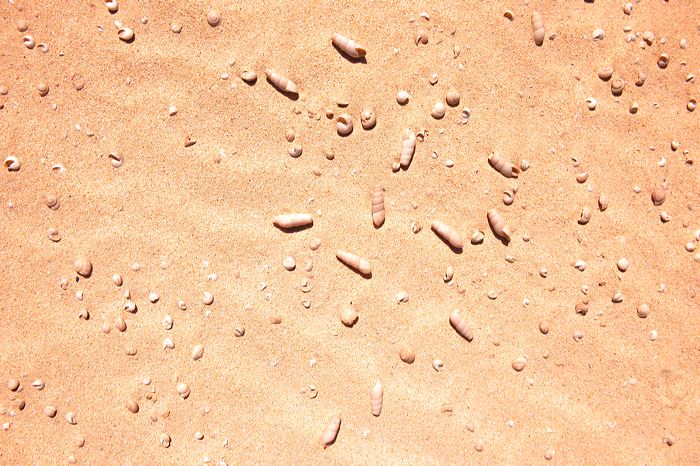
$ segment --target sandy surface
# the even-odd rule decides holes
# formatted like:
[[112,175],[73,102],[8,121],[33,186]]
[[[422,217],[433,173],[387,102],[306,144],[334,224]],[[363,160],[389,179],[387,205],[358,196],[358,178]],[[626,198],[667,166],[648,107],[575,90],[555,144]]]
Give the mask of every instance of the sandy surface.
[[[516,2],[268,2],[122,1],[113,16],[101,1],[1,1],[0,9],[0,99],[0,160],[12,154],[22,160],[20,171],[0,170],[0,422],[0,463],[264,463],[547,463],[623,463],[691,464],[700,458],[699,320],[700,258],[685,249],[700,228],[699,119],[685,105],[700,93],[687,74],[700,74],[700,11],[694,1],[643,0],[626,16],[621,1],[537,2],[547,30],[543,47],[534,45],[530,16],[534,6]],[[512,184],[487,164],[492,150],[531,167],[520,175],[514,204],[505,207],[502,191]],[[425,132],[408,171],[391,172],[405,127]],[[368,48],[366,63],[352,63],[329,44],[332,32],[344,33]],[[290,212],[313,213],[314,227],[289,234],[273,227],[272,216]],[[461,231],[466,243],[460,255],[452,251],[429,228],[436,218]],[[336,248],[355,252],[371,262],[374,274],[367,280],[336,260]],[[291,78],[300,88],[298,101],[281,94],[264,79],[266,66]],[[507,246],[489,230],[485,212],[496,207],[514,232]],[[432,106],[452,88],[461,92],[461,104],[439,121],[430,116]],[[375,183],[385,188],[386,223],[374,229],[369,211]],[[340,138],[326,112],[352,114],[355,129],[349,137]],[[628,83],[619,98],[596,73],[605,64]],[[324,450],[319,438],[333,415],[343,418],[337,441]],[[468,343],[447,322],[457,307],[475,335]],[[377,379],[385,389],[381,416],[371,415],[369,392]],[[72,264],[80,256],[92,261],[92,277],[78,279]],[[358,116],[368,106],[377,111],[377,127],[363,131]],[[353,329],[342,326],[340,312],[352,304],[360,316]],[[114,19],[135,30],[131,45],[118,40]],[[22,45],[25,33],[50,46],[47,53]],[[655,207],[649,194],[660,185],[666,188],[666,203]],[[403,345],[414,348],[417,360],[409,366],[398,357]],[[211,6],[222,14],[220,27],[210,27],[205,18]],[[590,303],[586,316],[574,312],[586,286]],[[250,87],[238,77],[245,70],[256,70],[259,80]],[[124,156],[123,166],[113,169],[107,155],[115,150]],[[47,193],[59,196],[61,207],[53,211],[44,204]],[[399,88],[411,93],[408,106],[395,103]],[[584,206],[593,212],[588,225],[576,223]],[[473,230],[485,232],[483,245],[469,244]],[[124,312],[127,288],[139,312]],[[190,355],[195,344],[204,344],[204,356],[195,362]],[[418,30],[428,31],[429,44],[415,46]],[[655,33],[653,45],[640,47],[645,30]],[[183,400],[175,388],[187,382],[192,394]],[[666,70],[655,64],[661,52],[671,56]],[[510,361],[527,357],[525,369],[516,373]],[[294,143],[304,147],[299,159],[286,154]],[[635,309],[646,302],[652,312],[642,320]],[[298,266],[289,273],[281,263],[291,255]],[[610,207],[601,213],[596,201],[606,194]],[[468,124],[459,124],[461,109],[472,110]],[[642,88],[634,84],[640,69],[648,76]],[[603,41],[590,39],[596,27],[606,31]],[[141,406],[135,415],[125,407],[130,398]],[[61,241],[49,241],[47,229],[58,229]],[[118,315],[127,322],[125,333],[114,328]],[[624,274],[615,265],[621,257],[631,264]],[[455,268],[451,283],[442,281],[447,266]],[[42,81],[51,88],[44,98],[35,87]],[[627,44],[625,26],[641,36]],[[585,108],[588,96],[598,100],[595,112]],[[166,313],[175,321],[170,331],[161,324]],[[45,406],[56,406],[56,418],[44,416]],[[212,305],[201,304],[206,290],[215,297]],[[11,378],[21,382],[17,392],[5,386]],[[111,283],[113,273],[124,277],[121,288]],[[29,22],[27,33],[16,30],[20,19]],[[161,295],[157,304],[147,301],[150,290]],[[163,338],[171,338],[176,347],[164,351]],[[160,445],[163,432],[171,438],[169,449]],[[297,134],[293,144],[284,138],[289,128]],[[537,327],[545,320],[551,328],[545,336]],[[396,304],[400,291],[408,293],[408,302]],[[588,181],[578,184],[576,175],[588,171]],[[583,273],[573,266],[580,258],[587,264]],[[445,362],[441,371],[431,368],[433,359]],[[31,385],[36,378],[45,382],[43,391]],[[188,133],[197,144],[184,146]],[[242,323],[245,336],[233,336]]]

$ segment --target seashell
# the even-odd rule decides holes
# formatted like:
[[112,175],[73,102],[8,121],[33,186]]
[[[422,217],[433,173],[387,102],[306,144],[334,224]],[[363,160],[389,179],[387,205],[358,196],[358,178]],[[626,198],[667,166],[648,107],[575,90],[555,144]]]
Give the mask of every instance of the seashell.
[[370,108],[363,110],[360,117],[362,126],[364,130],[369,130],[375,127],[376,123],[376,114],[373,109]]
[[435,233],[446,241],[454,248],[460,250],[463,248],[463,239],[461,234],[455,229],[439,221],[432,221],[431,227]]
[[592,111],[596,109],[597,107],[597,99],[593,98],[594,97],[590,97],[586,99],[586,105],[588,109]]
[[375,229],[382,226],[385,220],[384,193],[382,188],[380,185],[376,185],[372,198],[372,218]]
[[122,317],[117,317],[115,320],[115,327],[121,332],[125,332],[127,328],[126,322],[124,321]]
[[37,379],[33,381],[31,385],[35,387],[38,390],[42,390],[45,388],[45,384],[43,380],[41,379]]
[[658,64],[659,68],[664,69],[668,66],[670,58],[668,54],[666,53],[662,53],[659,57],[657,61],[657,66]]
[[490,209],[487,213],[487,218],[491,227],[496,235],[510,241],[511,237],[511,232],[509,227],[506,223],[502,216],[494,209]]
[[441,102],[437,101],[439,102],[436,102],[431,112],[431,116],[436,119],[442,119],[445,115],[446,109],[445,105]]
[[57,409],[53,406],[46,406],[43,411],[46,416],[50,418],[52,418],[56,416],[57,414]]
[[355,41],[335,32],[332,37],[332,43],[336,45],[337,47],[348,55],[354,58],[358,58],[366,56],[366,49],[356,42]]
[[336,258],[349,267],[357,271],[366,276],[371,275],[372,269],[370,263],[366,260],[355,254],[346,251],[340,250],[336,250]]
[[288,229],[301,227],[309,225],[313,225],[313,217],[309,214],[297,213],[295,214],[284,214],[275,216],[272,220],[274,225],[280,228],[284,229]]
[[651,196],[652,201],[655,206],[659,206],[663,204],[665,202],[666,198],[666,192],[664,188],[662,187],[657,187],[652,191]]
[[177,391],[183,399],[187,399],[189,396],[191,392],[190,387],[185,383],[182,382],[177,384],[176,389]]
[[516,183],[514,186],[510,187],[504,191],[503,190],[504,198],[503,196],[503,201],[505,205],[510,206],[514,202],[514,198],[517,193],[518,189],[518,185]]
[[57,229],[53,228],[49,228],[47,232],[47,235],[50,240],[54,242],[59,242],[62,238],[60,234]]
[[46,96],[49,92],[49,86],[45,83],[42,82],[38,83],[36,87],[38,91],[40,96],[42,97]]
[[400,359],[404,362],[408,364],[412,364],[415,360],[416,356],[415,351],[410,347],[405,346],[400,349],[399,353]]
[[65,416],[66,419],[68,423],[72,425],[76,425],[77,424],[76,415],[74,412],[67,412]]
[[608,81],[612,77],[614,70],[612,66],[602,66],[598,71],[598,76],[601,80],[606,81]]
[[588,178],[589,174],[589,172],[585,171],[586,172],[582,172],[576,175],[576,181],[581,184],[586,182]]
[[213,9],[208,12],[207,17],[207,23],[212,27],[216,27],[220,25],[221,21],[221,17],[220,13],[216,10],[213,10]]
[[635,114],[639,111],[640,106],[638,102],[635,101],[630,104],[630,108],[629,109],[630,113]]
[[444,275],[443,276],[443,280],[447,283],[451,281],[453,279],[454,275],[454,269],[452,266],[448,266]]
[[301,145],[292,145],[288,150],[288,155],[289,155],[294,158],[298,158],[302,155],[303,149]]
[[122,166],[123,164],[123,156],[120,154],[116,152],[110,152],[108,156],[109,160],[111,164],[114,168],[118,168]]
[[482,231],[476,230],[478,231],[474,231],[472,235],[470,240],[472,244],[480,244],[483,242],[484,238],[484,234]]
[[582,315],[586,315],[589,309],[589,307],[590,299],[586,297],[576,302],[575,306],[575,310],[576,314]]
[[374,417],[379,416],[381,413],[383,401],[383,387],[378,379],[375,384],[370,393],[371,405],[371,412]]
[[64,173],[65,169],[65,168],[62,164],[58,163],[54,164],[53,164],[51,168],[52,173],[56,174],[60,174]]
[[346,114],[340,114],[336,119],[336,123],[337,133],[341,136],[347,136],[351,134],[353,130],[353,125],[352,120],[350,115]]
[[438,75],[437,73],[433,73],[430,78],[429,81],[431,85],[433,85],[437,84],[438,80]]
[[632,15],[631,14],[633,8],[633,4],[630,2],[628,2],[623,5],[623,10],[624,14],[628,15]]
[[105,5],[110,13],[115,14],[118,10],[118,4],[117,0],[105,0]]
[[128,399],[126,403],[126,406],[129,411],[134,414],[139,412],[139,407],[138,403],[134,400],[132,399]]
[[399,105],[404,105],[408,103],[410,97],[408,92],[404,90],[400,90],[399,92],[398,90],[396,97],[397,103],[401,104]]
[[489,156],[488,160],[490,165],[504,176],[506,177],[517,178],[520,172],[520,168],[516,167],[510,162],[499,154],[498,152],[494,152]]
[[419,30],[414,40],[417,47],[420,43],[424,45],[428,43],[428,32],[424,30],[420,29],[422,30]]
[[321,439],[324,449],[333,444],[337,437],[340,428],[341,422],[341,418],[338,416],[333,416],[329,421],[325,430],[322,435]]
[[606,196],[602,194],[599,197],[598,202],[599,208],[601,212],[606,210],[608,207],[608,201],[607,196]]
[[56,195],[52,194],[48,194],[47,196],[46,194],[45,202],[47,206],[48,207],[53,210],[55,210],[59,209],[61,205],[59,199]]
[[601,29],[597,29],[593,31],[592,36],[592,38],[595,42],[596,41],[604,39],[605,35],[604,31]]
[[580,217],[578,221],[579,224],[583,225],[587,224],[590,220],[592,215],[591,211],[588,207],[584,207],[581,213]]
[[157,292],[153,291],[152,291],[150,292],[149,293],[148,298],[151,303],[156,303],[159,299],[160,298]]
[[298,89],[295,83],[283,76],[268,68],[267,67],[264,71],[269,81],[276,87],[283,92],[298,94]]
[[446,93],[446,103],[451,107],[455,107],[459,105],[460,101],[460,93],[454,90],[451,90]]
[[196,345],[195,345],[192,351],[192,358],[195,362],[196,361],[202,358],[204,353],[204,347],[202,344],[198,344]]
[[203,297],[202,300],[203,304],[207,305],[211,305],[213,303],[214,299],[213,294],[210,292],[207,291],[203,293]]
[[533,10],[531,19],[533,30],[533,37],[536,45],[540,47],[543,43],[545,33],[542,16],[539,12]]
[[473,332],[470,328],[467,322],[461,315],[458,309],[454,309],[449,317],[449,321],[452,326],[457,332],[461,336],[470,342],[473,340]]
[[240,76],[242,80],[248,84],[252,85],[253,84],[257,81],[257,75],[255,71],[243,71]]
[[696,99],[692,98],[691,97],[687,103],[687,109],[689,112],[693,112],[697,107],[697,103]]
[[172,349],[175,347],[174,343],[172,339],[168,337],[166,337],[163,341],[163,350],[168,349]]
[[245,335],[245,329],[243,325],[239,323],[234,328],[234,335],[237,337],[241,337]]
[[650,313],[650,309],[648,305],[646,304],[641,304],[637,309],[637,314],[639,318],[646,318]]
[[618,77],[613,80],[611,84],[611,91],[614,96],[620,96],[622,93],[626,84],[624,80],[623,79]]
[[439,371],[443,368],[444,364],[444,362],[443,361],[439,359],[435,359],[432,363],[432,368],[433,366],[434,370]]
[[78,257],[74,262],[74,270],[80,275],[87,278],[91,275],[92,271],[92,265],[90,261],[82,257]]
[[120,286],[122,286],[123,282],[121,275],[117,274],[115,274],[112,276],[112,280],[115,285],[119,287]]
[[118,29],[118,35],[119,39],[125,42],[133,41],[134,37],[134,32],[131,28],[127,27],[122,27]]
[[35,42],[34,38],[30,35],[25,35],[22,39],[23,43],[28,49],[32,49],[34,48],[36,43]]
[[640,87],[644,84],[646,80],[646,76],[644,72],[640,70],[638,74],[638,76],[635,82],[636,86]]
[[523,357],[518,357],[513,360],[511,364],[513,369],[518,372],[522,371],[525,367],[527,362],[527,359]]
[[161,433],[163,434],[160,434],[159,441],[162,447],[167,448],[170,446],[171,442],[171,437],[167,434],[165,433]]
[[414,133],[407,127],[403,132],[403,138],[401,151],[400,158],[400,164],[405,170],[409,166],[412,160],[413,156],[415,152],[416,141],[416,137]]
[[4,159],[3,165],[9,170],[7,171],[18,171],[21,167],[21,161],[15,156],[9,156]]
[[349,307],[345,307],[341,313],[341,322],[347,327],[351,327],[357,322],[358,318],[358,314],[353,308],[348,306]]

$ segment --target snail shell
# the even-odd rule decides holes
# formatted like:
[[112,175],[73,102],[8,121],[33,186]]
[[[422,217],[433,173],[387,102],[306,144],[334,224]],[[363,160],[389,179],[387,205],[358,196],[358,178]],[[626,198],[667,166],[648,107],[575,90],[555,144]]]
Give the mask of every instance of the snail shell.
[[375,228],[378,228],[382,226],[385,220],[384,193],[382,187],[376,184],[372,199],[372,217]]
[[355,254],[345,251],[341,250],[337,250],[336,255],[337,259],[344,263],[344,264],[357,271],[364,275],[370,275],[372,271],[370,263],[365,259]]
[[376,114],[373,109],[369,108],[362,111],[360,119],[361,119],[361,124],[364,130],[368,130],[373,129],[376,124]]
[[450,245],[456,249],[463,249],[463,240],[462,236],[458,231],[451,227],[439,221],[433,221],[431,227],[436,234],[437,234],[450,244]]
[[342,114],[337,117],[336,121],[337,133],[341,136],[347,136],[351,134],[353,130],[353,125],[351,116],[347,114]]
[[516,167],[510,162],[499,154],[498,152],[494,152],[489,156],[488,160],[491,166],[503,175],[503,176],[508,177],[517,178],[520,173],[520,168]]
[[332,37],[332,41],[337,47],[350,56],[354,58],[358,58],[366,56],[366,49],[356,42],[355,41],[335,32]]
[[490,209],[487,213],[487,218],[492,229],[498,236],[503,238],[510,241],[512,234],[509,227],[506,223],[502,216],[494,209]]
[[333,416],[329,421],[325,430],[322,436],[322,442],[324,449],[333,444],[337,437],[340,428],[341,422],[341,418],[338,416]]
[[400,158],[400,163],[401,167],[406,168],[410,165],[412,159],[415,151],[416,141],[416,135],[408,128],[403,131],[403,138],[401,151]]
[[454,309],[449,318],[450,323],[460,336],[461,336],[470,342],[473,340],[473,333],[465,319],[461,315],[458,309]]
[[273,224],[281,228],[288,229],[295,228],[308,225],[313,225],[313,217],[309,214],[298,213],[294,214],[284,214],[275,216],[272,220]]
[[373,416],[379,416],[381,413],[383,401],[383,389],[380,381],[377,381],[370,393],[371,403],[371,411]]
[[74,270],[80,275],[87,278],[91,275],[92,271],[92,265],[90,261],[85,258],[79,257],[74,262]]
[[269,81],[276,87],[282,91],[287,93],[298,94],[298,89],[295,83],[284,76],[283,76],[268,68],[267,67],[264,71]]
[[533,11],[531,19],[533,30],[533,36],[536,46],[542,46],[545,34],[544,26],[542,17],[540,13],[536,11]]
[[61,205],[60,202],[59,198],[55,195],[52,194],[48,194],[45,199],[46,206],[50,208],[50,209],[55,210],[59,209]]

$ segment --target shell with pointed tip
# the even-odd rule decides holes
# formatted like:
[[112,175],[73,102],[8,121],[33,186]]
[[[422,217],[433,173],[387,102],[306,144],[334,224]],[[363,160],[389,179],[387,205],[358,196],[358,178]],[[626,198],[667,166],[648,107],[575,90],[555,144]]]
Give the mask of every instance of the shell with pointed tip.
[[512,178],[517,178],[520,173],[520,169],[514,165],[504,157],[497,152],[493,152],[488,159],[490,165],[496,170],[504,176]]
[[489,223],[494,231],[497,235],[510,241],[512,234],[509,227],[506,223],[502,216],[494,209],[490,209],[487,213],[487,216]]
[[385,220],[384,193],[382,187],[376,184],[372,199],[372,217],[374,226],[378,228],[382,226]]
[[433,230],[437,234],[450,244],[453,247],[457,249],[462,249],[464,244],[462,235],[458,231],[451,227],[439,221],[433,221],[431,226]]
[[379,416],[381,413],[383,401],[383,389],[380,381],[377,381],[375,385],[372,389],[370,394],[371,400],[371,411],[373,416]]
[[322,436],[322,442],[324,449],[333,444],[337,437],[340,428],[341,420],[340,416],[333,416],[329,421],[327,426]]
[[473,333],[465,319],[460,314],[459,310],[455,309],[451,314],[449,318],[450,323],[457,332],[457,333],[470,342],[473,340]]
[[283,214],[275,216],[272,220],[273,224],[281,228],[290,229],[313,224],[313,219],[310,214],[298,213],[293,214]]
[[371,274],[372,270],[370,263],[365,259],[355,254],[346,251],[340,250],[336,250],[336,258],[349,267],[359,272],[364,275],[368,275]]
[[533,11],[531,21],[532,21],[533,33],[534,40],[536,45],[540,47],[543,43],[545,33],[544,26],[542,17],[540,13],[536,11]]
[[350,56],[354,58],[358,58],[366,56],[366,49],[356,42],[355,41],[335,32],[332,37],[332,41],[337,47]]
[[298,89],[295,83],[283,76],[268,68],[267,67],[264,71],[269,81],[276,87],[282,91],[289,93],[298,94]]
[[400,158],[400,163],[401,167],[407,168],[410,164],[412,159],[415,152],[416,140],[416,135],[408,128],[403,131],[403,138],[401,151]]

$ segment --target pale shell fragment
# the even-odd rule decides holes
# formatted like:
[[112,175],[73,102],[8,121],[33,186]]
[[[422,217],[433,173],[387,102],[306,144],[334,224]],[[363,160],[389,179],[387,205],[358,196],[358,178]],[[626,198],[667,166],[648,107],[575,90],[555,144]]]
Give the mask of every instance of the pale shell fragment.
[[190,388],[186,383],[182,382],[181,382],[177,384],[176,389],[180,396],[184,399],[188,398],[191,392]]
[[509,241],[512,234],[509,227],[506,223],[502,216],[498,213],[496,209],[490,209],[487,213],[487,218],[491,227],[496,235]]
[[121,27],[118,31],[118,35],[119,39],[125,42],[133,41],[134,37],[134,32],[131,28],[127,27]]
[[400,90],[399,92],[398,90],[396,97],[397,103],[401,104],[399,105],[404,105],[408,103],[410,97],[408,92],[404,90]]
[[445,105],[441,102],[439,101],[435,103],[431,112],[431,116],[436,119],[441,119],[445,116],[446,110]]
[[15,156],[9,156],[4,159],[3,165],[9,170],[7,171],[18,171],[21,167],[21,161]]
[[348,306],[343,309],[341,316],[341,322],[347,327],[352,327],[356,323],[358,319],[358,314],[352,307]]
[[93,269],[90,261],[82,257],[78,257],[74,262],[74,270],[80,275],[87,278],[91,275]]
[[105,5],[110,13],[115,14],[118,10],[118,4],[117,0],[105,0]]
[[384,191],[380,185],[376,185],[372,198],[372,206],[371,208],[373,224],[375,228],[380,228],[383,224],[385,220]]
[[198,344],[193,347],[192,353],[191,355],[193,360],[196,361],[202,358],[204,353],[204,347],[202,344]]
[[370,394],[371,406],[371,412],[374,417],[379,416],[381,413],[383,401],[383,388],[379,380],[377,380],[374,386],[371,390]]
[[581,213],[580,217],[578,221],[579,224],[584,225],[588,223],[590,221],[592,213],[590,209],[588,207],[584,207]]
[[373,129],[376,124],[376,114],[373,109],[369,108],[363,110],[360,118],[363,129],[368,130]]
[[119,153],[115,152],[111,152],[108,156],[110,163],[114,168],[118,168],[122,166],[123,164],[123,156]]
[[29,49],[33,49],[34,48],[36,43],[35,42],[34,38],[30,35],[25,35],[22,40],[24,45]]
[[211,305],[213,303],[214,299],[213,295],[212,293],[207,291],[208,292],[204,292],[202,300],[203,304],[207,305]]
[[519,358],[515,358],[512,362],[511,365],[514,370],[518,372],[522,371],[525,367],[527,363],[527,359],[523,357],[517,357]]

